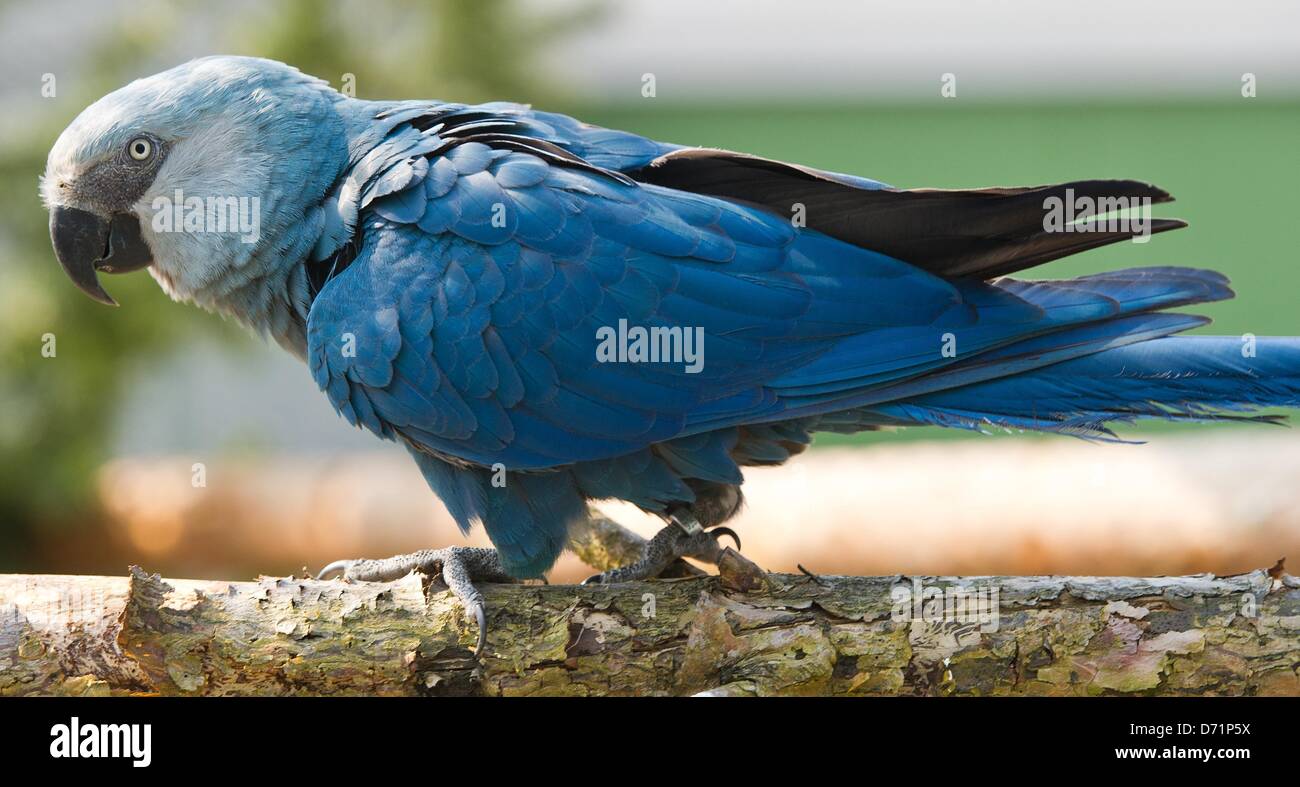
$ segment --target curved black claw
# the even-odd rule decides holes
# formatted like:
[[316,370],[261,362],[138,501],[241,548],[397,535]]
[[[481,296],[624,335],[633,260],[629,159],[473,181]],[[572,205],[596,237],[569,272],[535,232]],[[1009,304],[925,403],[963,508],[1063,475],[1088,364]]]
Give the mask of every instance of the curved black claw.
[[741,541],[737,533],[729,527],[719,526],[706,531],[717,540],[722,536],[728,536],[734,541],[736,550],[738,552],[742,550]]
[[605,573],[601,572],[590,576],[581,581],[581,585],[601,584]]

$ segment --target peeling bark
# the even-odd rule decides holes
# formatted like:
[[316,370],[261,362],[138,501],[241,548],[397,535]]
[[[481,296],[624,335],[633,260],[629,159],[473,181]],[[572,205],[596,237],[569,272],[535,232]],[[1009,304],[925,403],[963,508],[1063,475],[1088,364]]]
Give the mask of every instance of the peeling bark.
[[[764,573],[733,552],[722,560],[723,575],[605,586],[487,585],[489,641],[482,660],[472,658],[475,628],[440,584],[415,574],[387,584],[282,578],[243,582],[165,580],[133,567],[129,577],[0,575],[0,695],[59,694],[271,695],[304,694],[443,695],[760,695],[793,694],[838,695],[1300,695],[1300,584],[1286,573],[1261,570],[1233,577],[1113,578],[1067,577],[818,577]],[[956,599],[963,588],[981,600],[939,615],[935,593]]]

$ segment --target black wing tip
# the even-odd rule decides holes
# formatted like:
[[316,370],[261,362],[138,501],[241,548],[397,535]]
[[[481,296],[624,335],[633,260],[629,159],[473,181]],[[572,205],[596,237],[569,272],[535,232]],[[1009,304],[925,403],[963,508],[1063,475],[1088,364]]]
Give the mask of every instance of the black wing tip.
[[1175,201],[1173,195],[1166,190],[1149,182],[1127,179],[1112,181],[1116,185],[1121,184],[1132,192],[1132,196],[1150,198],[1153,203],[1166,203]]
[[1171,219],[1153,218],[1151,220],[1150,233],[1153,234],[1186,228],[1190,226],[1187,221],[1180,219]]
[[1089,179],[1046,185],[1037,187],[1034,191],[1063,191],[1070,188],[1077,196],[1101,198],[1147,199],[1153,204],[1162,204],[1175,201],[1173,195],[1168,191],[1150,182],[1132,179]]

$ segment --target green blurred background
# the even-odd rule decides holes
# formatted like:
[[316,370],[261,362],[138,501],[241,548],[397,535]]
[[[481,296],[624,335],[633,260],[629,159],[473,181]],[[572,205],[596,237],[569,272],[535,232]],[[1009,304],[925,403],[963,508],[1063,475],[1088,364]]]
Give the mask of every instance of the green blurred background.
[[[109,287],[125,308],[106,309],[85,299],[62,277],[51,253],[36,185],[51,141],[79,110],[106,91],[192,56],[220,51],[278,58],[337,83],[344,72],[356,75],[358,97],[522,101],[668,141],[725,148],[876,178],[898,186],[964,187],[1037,184],[1083,178],[1125,177],[1149,180],[1172,192],[1179,201],[1159,213],[1189,220],[1192,227],[1151,240],[1093,251],[1035,270],[1034,277],[1063,277],[1130,265],[1176,264],[1213,267],[1230,275],[1240,298],[1199,310],[1215,318],[1213,333],[1300,334],[1300,279],[1294,249],[1300,101],[1284,93],[1244,99],[1234,73],[1200,90],[1079,96],[1062,94],[962,96],[853,95],[852,89],[800,95],[787,89],[766,97],[760,83],[730,99],[716,90],[643,99],[634,80],[623,97],[576,89],[538,64],[562,56],[574,36],[592,36],[624,10],[623,3],[579,2],[552,9],[541,4],[490,0],[326,4],[300,1],[235,5],[239,13],[217,12],[201,3],[3,4],[7,34],[39,39],[79,10],[95,20],[80,25],[75,55],[50,66],[37,53],[6,73],[6,95],[38,96],[45,72],[59,77],[56,97],[7,103],[8,124],[0,146],[0,571],[121,571],[122,555],[95,547],[103,524],[95,492],[96,470],[123,447],[119,416],[145,381],[150,360],[202,340],[254,358],[270,352],[257,340],[212,316],[170,302],[145,274],[113,279]],[[848,440],[860,443],[973,437],[965,432],[920,429]],[[231,438],[228,451],[275,450],[278,446]],[[57,336],[57,358],[42,357],[42,335]],[[126,439],[132,453],[148,453],[150,445]],[[193,417],[219,422],[223,414],[206,411]],[[341,420],[327,429],[349,430]]]

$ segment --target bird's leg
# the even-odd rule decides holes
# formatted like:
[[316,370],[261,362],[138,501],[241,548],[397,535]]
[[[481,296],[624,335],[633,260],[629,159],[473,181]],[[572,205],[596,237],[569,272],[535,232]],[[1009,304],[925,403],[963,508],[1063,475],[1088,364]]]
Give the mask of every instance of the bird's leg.
[[323,579],[336,572],[340,572],[343,580],[385,582],[395,580],[417,570],[431,577],[439,576],[467,612],[473,615],[479,628],[475,656],[481,655],[486,641],[486,622],[483,597],[474,584],[475,580],[497,583],[516,583],[515,579],[505,572],[496,550],[488,548],[454,547],[421,551],[380,559],[337,560],[322,569],[316,578]]
[[679,558],[689,557],[715,565],[721,556],[724,548],[719,541],[720,536],[728,536],[735,541],[737,549],[740,549],[740,540],[736,533],[727,527],[715,527],[707,531],[689,511],[681,510],[670,515],[670,522],[646,543],[642,556],[634,563],[589,577],[583,584],[606,584],[642,580],[659,576],[669,565]]

